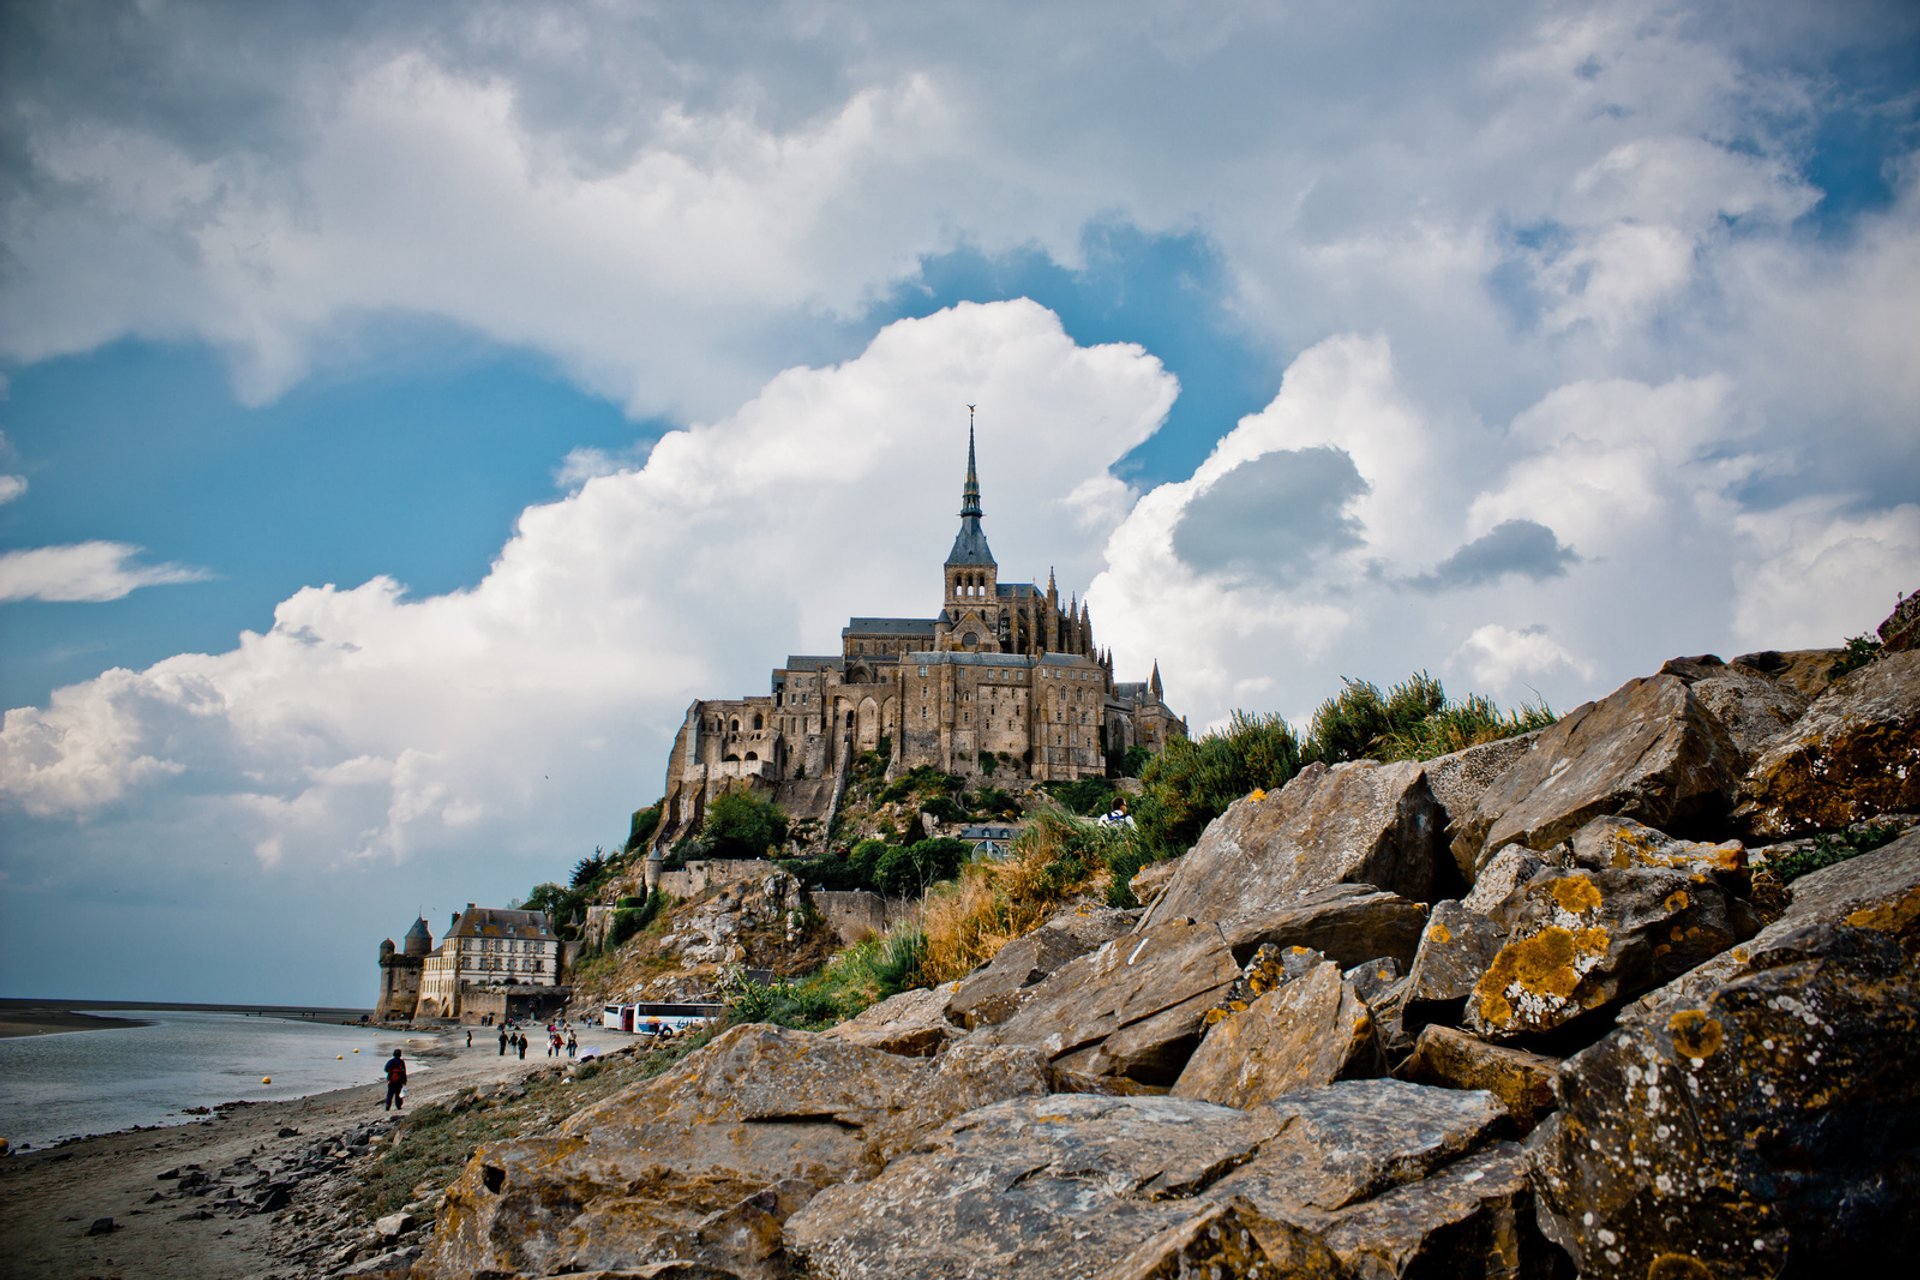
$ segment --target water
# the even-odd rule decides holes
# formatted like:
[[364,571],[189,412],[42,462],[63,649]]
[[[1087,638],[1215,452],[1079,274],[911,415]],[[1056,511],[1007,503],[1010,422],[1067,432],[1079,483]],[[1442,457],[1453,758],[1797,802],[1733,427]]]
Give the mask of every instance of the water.
[[396,1047],[407,1048],[410,1075],[429,1066],[413,1060],[413,1048],[425,1048],[428,1038],[377,1029],[203,1011],[129,1010],[117,1015],[145,1019],[152,1024],[0,1039],[0,1137],[37,1148],[67,1138],[148,1125],[184,1123],[196,1119],[183,1109],[237,1100],[258,1101],[291,1099],[352,1085],[366,1085],[371,1100],[381,1096],[383,1064]]

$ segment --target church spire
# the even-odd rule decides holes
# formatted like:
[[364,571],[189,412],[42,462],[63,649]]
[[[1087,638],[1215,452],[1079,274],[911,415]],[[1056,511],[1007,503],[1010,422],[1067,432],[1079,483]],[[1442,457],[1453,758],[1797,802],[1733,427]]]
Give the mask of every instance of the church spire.
[[1155,701],[1164,701],[1164,691],[1160,671],[1156,659],[1153,664],[1149,685],[1149,689]]
[[963,490],[963,505],[960,513],[961,525],[945,565],[950,569],[957,567],[997,567],[980,524],[982,513],[976,463],[974,432],[972,421],[974,406],[969,405],[969,439],[966,478]]

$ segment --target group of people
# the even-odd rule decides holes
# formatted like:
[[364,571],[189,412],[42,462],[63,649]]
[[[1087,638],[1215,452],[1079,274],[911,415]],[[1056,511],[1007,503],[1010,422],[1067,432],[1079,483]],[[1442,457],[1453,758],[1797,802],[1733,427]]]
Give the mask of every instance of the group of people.
[[[407,1069],[401,1049],[397,1048],[383,1068],[387,1089],[383,1110],[403,1109],[406,1092]],[[547,1024],[548,1056],[574,1058],[579,1054],[576,1031],[563,1020]],[[500,1025],[498,1039],[498,1052],[503,1057],[512,1049],[523,1060],[530,1042],[524,1030],[510,1020]],[[472,1032],[470,1028],[466,1033],[466,1046],[472,1048]]]
[[519,1058],[524,1059],[529,1041],[524,1032],[511,1022],[502,1023],[499,1034],[499,1055],[504,1056],[511,1048],[516,1051]]
[[574,1030],[563,1023],[559,1025],[549,1023],[547,1027],[548,1039],[548,1057],[565,1056],[572,1059],[577,1056],[578,1045]]

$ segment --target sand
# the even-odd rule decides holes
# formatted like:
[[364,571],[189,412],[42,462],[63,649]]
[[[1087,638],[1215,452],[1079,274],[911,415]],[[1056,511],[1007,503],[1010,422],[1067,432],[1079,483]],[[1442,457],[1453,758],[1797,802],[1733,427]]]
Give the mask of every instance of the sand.
[[[292,1274],[293,1268],[276,1264],[267,1247],[273,1215],[179,1221],[184,1206],[178,1198],[150,1205],[146,1201],[165,1186],[157,1175],[190,1163],[214,1171],[243,1156],[269,1157],[298,1149],[382,1114],[383,1084],[368,1084],[294,1100],[233,1108],[206,1122],[96,1136],[0,1159],[0,1276],[168,1278],[251,1277]],[[407,1033],[433,1045],[408,1045],[408,1055],[431,1064],[409,1080],[409,1105],[416,1107],[451,1095],[464,1086],[561,1068],[566,1061],[547,1058],[536,1039],[527,1059],[498,1055],[496,1040],[476,1033],[472,1049],[465,1048],[462,1031]],[[116,1229],[105,1235],[87,1235],[96,1218],[113,1217]],[[600,1032],[582,1034],[582,1045],[601,1044]],[[285,1126],[299,1130],[299,1136],[277,1137]]]
[[86,1014],[59,1008],[8,1007],[0,1011],[0,1038],[41,1035],[59,1032],[151,1025],[143,1020]]

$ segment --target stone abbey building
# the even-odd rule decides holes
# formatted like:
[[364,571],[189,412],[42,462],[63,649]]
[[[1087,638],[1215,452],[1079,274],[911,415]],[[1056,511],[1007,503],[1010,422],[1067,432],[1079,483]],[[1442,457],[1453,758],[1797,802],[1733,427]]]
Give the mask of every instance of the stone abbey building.
[[1116,683],[1110,653],[1097,648],[1090,610],[1075,598],[1063,603],[1051,572],[1047,586],[1001,581],[985,533],[971,428],[959,529],[943,567],[943,607],[931,618],[854,617],[843,630],[839,655],[793,655],[772,672],[768,694],[734,699],[698,699],[689,707],[669,757],[662,819],[653,844],[656,854],[700,828],[708,800],[729,787],[746,786],[770,795],[793,817],[828,818],[837,805],[851,761],[860,753],[888,746],[888,776],[922,765],[959,775],[1050,781],[1103,775],[1111,758],[1136,745],[1155,750],[1187,726],[1166,707],[1157,662],[1147,682]]

